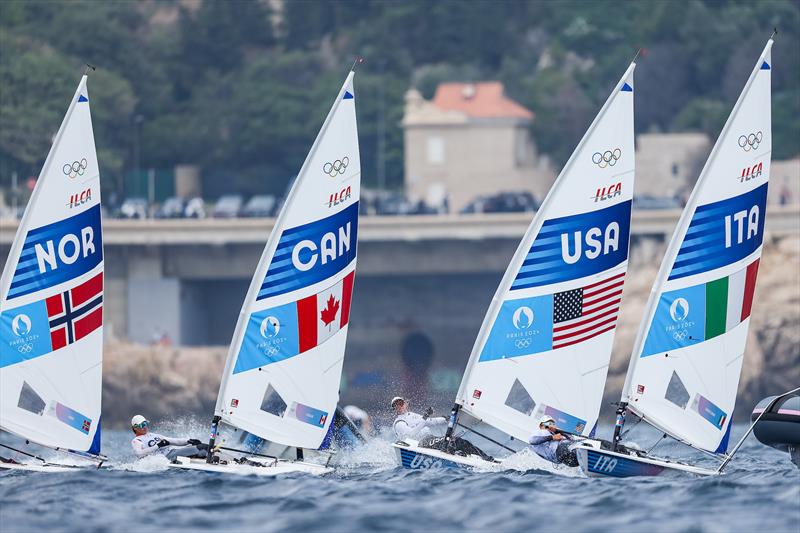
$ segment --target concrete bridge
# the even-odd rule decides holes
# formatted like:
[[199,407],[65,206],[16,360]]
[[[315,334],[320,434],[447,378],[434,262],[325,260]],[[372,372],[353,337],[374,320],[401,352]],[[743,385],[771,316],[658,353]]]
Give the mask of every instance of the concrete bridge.
[[[274,224],[274,219],[221,219],[127,220],[107,219],[104,223],[104,240],[106,264],[106,319],[117,336],[140,342],[151,342],[155,336],[166,334],[176,344],[225,344],[229,341],[237,313],[265,242]],[[484,309],[532,217],[532,213],[389,217],[361,217],[359,231],[359,281],[356,286],[355,300],[374,299],[363,292],[374,283],[381,288],[446,280],[448,288],[464,283],[458,293],[480,302],[477,308]],[[665,242],[673,230],[680,214],[679,210],[634,211],[632,227],[632,255],[649,242],[656,245]],[[765,231],[773,235],[800,233],[800,207],[770,208]],[[3,221],[0,230],[0,259],[4,263],[17,227],[16,221]],[[410,304],[409,295],[394,294],[394,305]],[[381,289],[375,296],[382,301],[388,292]]]

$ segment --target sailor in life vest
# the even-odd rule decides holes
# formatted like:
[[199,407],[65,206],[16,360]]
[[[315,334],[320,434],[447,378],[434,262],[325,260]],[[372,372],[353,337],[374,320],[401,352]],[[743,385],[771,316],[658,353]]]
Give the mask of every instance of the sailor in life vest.
[[167,437],[149,431],[150,422],[141,415],[135,415],[131,421],[131,426],[135,436],[131,442],[134,453],[139,458],[158,453],[165,455],[172,462],[177,462],[177,456],[195,458],[205,458],[209,447],[197,439],[189,438]]
[[[431,417],[433,410],[430,406],[423,415],[410,411],[410,405],[407,399],[400,397],[394,397],[391,401],[390,405],[397,415],[393,424],[393,428],[398,441],[409,439],[417,440],[420,447],[430,448],[444,451],[447,446],[444,436],[447,429],[448,421],[445,417]],[[487,461],[494,462],[494,459],[468,441],[458,437],[451,437],[451,446],[454,453],[463,456],[476,455]]]
[[552,417],[545,415],[540,420],[539,426],[534,431],[529,439],[529,443],[537,454],[541,457],[555,464],[564,464],[571,467],[576,467],[579,465],[576,452],[569,449],[572,442],[570,436],[561,432],[556,426],[555,421]]

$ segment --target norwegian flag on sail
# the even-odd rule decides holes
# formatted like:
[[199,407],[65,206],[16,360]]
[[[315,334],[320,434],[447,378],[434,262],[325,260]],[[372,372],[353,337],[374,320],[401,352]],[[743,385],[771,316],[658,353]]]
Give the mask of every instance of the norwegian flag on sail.
[[49,321],[52,349],[54,351],[83,338],[93,331],[102,326],[102,309],[103,273],[101,272],[83,283],[69,290],[46,299],[46,305]]
[[611,330],[615,329],[622,294],[625,271],[595,283],[579,288],[554,294],[553,315],[553,350],[579,343]]
[[299,351],[302,353],[321,344],[331,337],[348,323],[354,275],[354,270],[335,285],[321,292],[298,301],[297,306],[299,337]]

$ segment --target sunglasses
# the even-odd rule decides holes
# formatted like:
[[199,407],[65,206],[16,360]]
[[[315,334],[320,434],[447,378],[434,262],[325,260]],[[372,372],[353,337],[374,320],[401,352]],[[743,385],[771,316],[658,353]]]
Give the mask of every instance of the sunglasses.
[[549,421],[542,424],[545,428],[550,427],[554,427],[555,425],[555,423],[551,421]]
[[150,426],[148,421],[145,421],[138,424],[134,424],[132,427],[136,429],[143,429]]

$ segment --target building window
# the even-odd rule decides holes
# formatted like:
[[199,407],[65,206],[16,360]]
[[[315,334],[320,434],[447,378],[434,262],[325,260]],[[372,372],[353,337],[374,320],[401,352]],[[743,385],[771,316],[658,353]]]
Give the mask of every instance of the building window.
[[428,137],[427,142],[427,159],[429,164],[444,164],[445,160],[444,147],[444,143],[442,137]]

